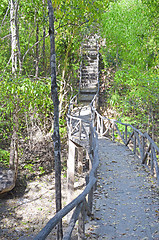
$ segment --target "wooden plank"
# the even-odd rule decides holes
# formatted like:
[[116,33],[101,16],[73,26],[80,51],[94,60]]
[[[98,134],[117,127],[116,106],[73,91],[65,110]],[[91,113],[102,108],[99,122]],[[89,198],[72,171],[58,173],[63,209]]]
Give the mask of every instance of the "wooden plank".
[[125,140],[127,144],[127,125],[125,125]]
[[79,215],[78,222],[78,240],[85,240],[85,214],[86,216],[85,209],[84,204],[83,204]]
[[134,131],[133,131],[130,136],[128,140],[125,145],[127,146],[131,140],[134,134]]
[[136,154],[136,134],[138,133],[134,132],[133,146],[133,153]]
[[68,226],[64,234],[63,239],[64,240],[70,240],[71,238],[72,232],[74,228],[75,224],[78,219],[80,213],[83,205],[83,202],[79,203],[81,204],[78,204],[75,210],[76,211],[74,211]]
[[80,118],[79,125],[79,138],[81,141],[81,137],[82,127],[82,120]]
[[150,137],[148,134],[149,133],[144,133],[144,135],[149,141],[152,145],[157,151],[158,152],[159,152],[159,148],[158,147],[155,143]]
[[83,147],[78,147],[78,173],[81,174],[83,173]]
[[157,182],[159,186],[159,165],[158,164],[156,155],[154,147],[152,147],[151,150],[152,152],[154,165],[156,174]]
[[[92,213],[93,203],[93,186],[88,195],[88,206],[91,213]],[[87,185],[89,182],[89,175],[87,175],[86,182]]]
[[143,164],[143,161],[145,153],[145,138],[146,137],[142,136],[142,158],[141,159]]
[[75,145],[70,139],[69,142],[69,150],[67,164],[67,203],[71,202],[73,200],[74,192],[74,182],[75,166]]
[[101,138],[103,134],[103,119],[101,119],[101,124],[100,133]]
[[151,143],[150,143],[148,148],[143,158],[142,163],[143,164],[147,163],[146,162],[147,157],[149,152],[151,148]]

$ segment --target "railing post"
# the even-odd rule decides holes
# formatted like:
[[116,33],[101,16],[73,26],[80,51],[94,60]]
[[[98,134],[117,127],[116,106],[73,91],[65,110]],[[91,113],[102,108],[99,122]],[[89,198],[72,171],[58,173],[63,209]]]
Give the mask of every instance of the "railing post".
[[112,141],[116,140],[115,139],[114,132],[115,129],[114,128],[114,122],[113,120],[112,132],[113,130],[112,137]]
[[142,136],[142,157],[141,158],[143,164],[143,160],[145,155],[145,138],[146,137]]
[[[88,204],[90,212],[92,213],[93,205],[93,189],[94,191],[93,186],[92,188],[88,195]],[[89,182],[89,175],[87,175],[86,178],[86,186]]]
[[[75,145],[70,139],[69,142],[69,151],[67,163],[67,203],[69,203],[73,200],[74,190],[74,182],[75,166]],[[69,221],[71,216],[71,212],[69,215],[68,213],[68,223]]]
[[151,147],[151,174],[154,175],[154,154],[153,154],[155,151],[152,145]]
[[85,238],[85,205],[83,201],[83,205],[79,216],[78,223],[78,240],[84,240]]
[[78,147],[78,173],[81,174],[83,173],[83,147]]
[[125,125],[125,140],[127,144],[127,125]]
[[100,134],[101,138],[103,134],[103,119],[101,117],[101,123]]
[[79,140],[81,140],[81,136],[82,128],[82,120],[80,119],[79,132]]
[[133,143],[134,141],[133,146],[133,153],[136,154],[136,132],[134,130],[134,139]]

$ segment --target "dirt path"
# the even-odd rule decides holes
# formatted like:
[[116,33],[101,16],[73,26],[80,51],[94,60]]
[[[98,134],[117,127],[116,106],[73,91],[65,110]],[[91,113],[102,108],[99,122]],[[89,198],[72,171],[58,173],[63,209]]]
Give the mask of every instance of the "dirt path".
[[94,216],[89,224],[87,224],[87,239],[108,239],[146,240],[159,240],[159,196],[151,177],[140,163],[138,158],[133,155],[125,146],[117,143],[114,143],[107,139],[99,139],[99,151],[100,165],[98,171],[98,186],[94,196]]
[[[4,197],[0,199],[0,240],[14,240],[18,239],[23,240],[27,239],[28,240],[32,240],[34,236],[38,233],[55,214],[55,200],[54,177],[54,173],[48,174],[37,179],[33,181],[28,182],[25,191],[21,196],[17,196],[13,194],[8,194],[4,196]],[[63,208],[66,204],[67,198],[66,177],[62,176],[62,186]],[[82,190],[84,181],[85,182],[84,176],[80,181],[76,181],[75,187],[76,191],[76,195],[80,194]],[[56,239],[56,230],[55,228],[47,238],[47,240],[52,240]],[[63,220],[64,226],[67,221],[66,216]]]

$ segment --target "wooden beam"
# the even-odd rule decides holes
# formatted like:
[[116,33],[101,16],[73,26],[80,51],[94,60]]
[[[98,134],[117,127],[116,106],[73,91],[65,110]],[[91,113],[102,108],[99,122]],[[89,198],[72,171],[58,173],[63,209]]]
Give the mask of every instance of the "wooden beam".
[[67,203],[71,202],[73,198],[74,192],[74,182],[75,166],[75,145],[70,139],[69,142],[69,151],[67,163]]

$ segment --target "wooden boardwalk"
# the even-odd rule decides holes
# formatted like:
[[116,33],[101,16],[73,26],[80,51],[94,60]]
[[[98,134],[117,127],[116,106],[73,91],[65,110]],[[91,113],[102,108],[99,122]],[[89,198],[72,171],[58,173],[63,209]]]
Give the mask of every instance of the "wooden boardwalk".
[[[69,150],[67,164],[67,195],[68,204],[54,216],[33,240],[40,240],[47,239],[47,237],[52,230],[63,217],[67,215],[69,220],[68,227],[65,231],[63,239],[65,240],[76,239],[80,240],[89,239],[102,239],[153,240],[159,240],[159,190],[157,184],[159,181],[159,169],[157,160],[159,153],[159,149],[146,132],[142,133],[131,125],[123,123],[103,117],[97,111],[99,83],[98,66],[99,58],[97,49],[95,46],[95,39],[91,37],[89,46],[89,41],[84,46],[84,55],[87,61],[84,60],[81,66],[80,89],[79,93],[71,100],[67,118]],[[86,177],[86,184],[85,188],[78,197],[74,198],[75,168],[83,175],[83,153],[86,152],[89,159],[89,168]],[[124,145],[114,142],[116,139],[122,141]],[[142,164],[150,168],[146,171],[144,170]],[[77,232],[72,232],[77,225]],[[155,176],[152,181],[151,175]],[[78,219],[78,225],[75,224]],[[78,167],[74,166],[78,163]]]
[[97,189],[94,194],[94,204],[92,221],[89,221],[86,227],[86,233],[87,239],[97,239],[101,240],[103,239],[108,240],[112,239],[143,240],[159,240],[159,192],[155,186],[151,177],[150,172],[146,171],[144,167],[136,156],[125,146],[123,144],[115,143],[106,138],[99,138],[99,161]]

